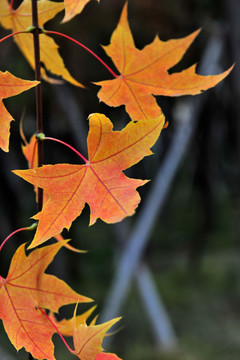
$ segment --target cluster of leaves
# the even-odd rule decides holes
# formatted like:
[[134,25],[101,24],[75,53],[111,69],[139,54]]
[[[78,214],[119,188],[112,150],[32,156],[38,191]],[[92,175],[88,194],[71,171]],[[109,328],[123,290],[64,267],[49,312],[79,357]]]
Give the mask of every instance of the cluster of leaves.
[[[13,172],[33,185],[44,190],[43,209],[32,217],[38,221],[37,231],[28,249],[33,249],[27,257],[25,251],[25,244],[19,247],[12,259],[7,278],[0,277],[0,316],[10,340],[17,350],[23,347],[37,359],[55,359],[52,336],[56,331],[61,336],[73,336],[74,350],[67,348],[82,360],[118,360],[117,355],[104,353],[101,344],[106,332],[120,319],[115,319],[100,325],[96,325],[96,318],[87,326],[87,321],[94,308],[81,315],[76,316],[76,310],[72,319],[59,321],[54,316],[61,306],[73,303],[88,302],[92,300],[75,292],[65,283],[52,275],[48,275],[44,271],[62,246],[71,247],[60,235],[64,228],[69,229],[72,223],[81,213],[86,203],[90,206],[90,225],[94,224],[98,218],[108,223],[118,222],[127,216],[133,215],[140,201],[137,188],[144,185],[148,180],[131,179],[122,172],[153,153],[151,149],[165,125],[165,118],[153,95],[177,96],[190,94],[195,95],[214,86],[227,76],[231,68],[219,75],[203,76],[196,74],[196,64],[181,72],[169,73],[169,69],[179,62],[200,31],[196,31],[185,38],[163,42],[157,36],[152,43],[140,50],[135,47],[128,21],[127,3],[123,9],[119,22],[111,37],[110,44],[104,48],[107,54],[112,60],[119,74],[108,67],[97,55],[93,54],[111,73],[113,79],[96,83],[101,88],[98,94],[99,99],[110,106],[124,105],[129,116],[129,123],[120,131],[113,131],[113,124],[105,115],[96,113],[89,116],[88,159],[74,149],[84,163],[79,165],[63,164],[37,166],[38,162],[36,135],[32,137],[28,144],[21,130],[24,142],[23,151],[29,165],[29,170],[17,170]],[[40,54],[42,79],[54,83],[58,81],[49,77],[46,71],[58,76],[76,86],[83,86],[73,78],[65,67],[55,42],[50,36],[53,32],[43,29],[44,24],[65,8],[64,22],[68,21],[81,12],[88,0],[66,0],[62,2],[38,0],[38,12],[40,31]],[[12,31],[16,43],[30,64],[34,68],[34,50],[31,30],[32,20],[31,0],[23,0],[17,9],[13,9],[13,1],[0,0],[0,23],[3,27]],[[4,99],[13,96],[38,85],[39,81],[30,81],[17,78],[8,72],[0,72],[0,98]],[[9,149],[10,123],[13,119],[1,101],[0,106],[0,146],[6,153]],[[35,248],[53,237],[59,241],[54,244]],[[62,142],[38,133],[38,141],[53,140]],[[84,45],[78,44],[90,52]],[[50,311],[48,316],[45,310]]]

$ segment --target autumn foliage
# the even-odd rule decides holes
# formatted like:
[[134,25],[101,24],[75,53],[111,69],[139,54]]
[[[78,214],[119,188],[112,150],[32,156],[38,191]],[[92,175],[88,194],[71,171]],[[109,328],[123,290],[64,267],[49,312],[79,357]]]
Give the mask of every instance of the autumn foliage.
[[[86,160],[84,165],[59,164],[55,165],[45,165],[38,169],[20,170],[15,173],[34,185],[43,188],[49,199],[44,205],[42,211],[33,217],[40,222],[31,247],[42,243],[60,232],[65,228],[70,228],[72,222],[81,212],[87,202],[91,208],[90,221],[90,226],[99,218],[109,223],[117,222],[133,214],[140,200],[139,195],[136,188],[145,184],[146,180],[129,179],[122,171],[137,163],[144,157],[151,154],[150,148],[154,145],[164,124],[164,119],[163,115],[151,121],[142,121],[138,123],[130,122],[122,131],[113,131],[111,121],[102,114],[94,114],[89,116],[89,125],[88,146],[89,160]],[[64,189],[68,189],[64,196]]]
[[[151,149],[165,126],[165,117],[155,98],[158,95],[170,96],[195,95],[216,85],[229,74],[231,68],[218,75],[203,76],[196,73],[196,64],[180,72],[168,72],[171,68],[179,62],[198,34],[199,30],[181,39],[162,41],[157,37],[141,50],[137,49],[129,26],[126,2],[122,12],[119,22],[111,37],[110,44],[103,48],[116,66],[116,70],[112,69],[83,44],[79,44],[98,59],[110,72],[112,79],[95,83],[102,88],[98,92],[99,99],[109,106],[115,107],[124,105],[129,117],[129,123],[120,131],[113,130],[113,122],[103,114],[93,113],[89,116],[89,131],[87,140],[88,158],[84,157],[80,152],[58,139],[49,138],[44,134],[34,134],[28,144],[21,128],[21,133],[24,143],[22,150],[28,162],[28,170],[14,170],[14,173],[33,185],[35,190],[39,188],[43,189],[43,206],[33,217],[37,222],[37,230],[31,244],[21,245],[16,251],[11,261],[7,278],[0,276],[0,315],[6,332],[10,340],[17,350],[24,348],[36,359],[55,360],[52,336],[56,331],[65,343],[71,353],[82,360],[118,360],[117,354],[105,353],[102,347],[102,341],[107,332],[120,318],[114,319],[102,324],[96,324],[96,318],[89,322],[94,306],[83,314],[77,315],[77,305],[72,318],[58,321],[55,315],[61,306],[93,301],[76,292],[63,281],[44,272],[62,246],[78,252],[60,235],[64,228],[69,229],[72,223],[81,213],[87,203],[90,209],[90,226],[100,219],[107,223],[114,223],[134,214],[140,201],[140,197],[137,188],[144,185],[148,180],[128,178],[123,171],[133,166],[147,156],[152,155]],[[76,86],[82,87],[81,83],[73,78],[66,68],[50,32],[43,28],[44,24],[64,9],[63,22],[67,22],[82,11],[89,0],[66,0],[62,2],[43,0],[38,1],[38,29],[33,27],[32,5],[36,0],[23,0],[17,9],[14,8],[14,1],[0,0],[0,25],[13,33],[14,40],[33,69],[35,69],[33,34],[37,29],[40,40],[40,50],[41,78],[55,85],[61,81],[48,77],[47,71]],[[38,150],[39,142],[58,141],[71,148],[79,157],[79,164],[39,165]],[[40,86],[40,81],[20,79],[9,73],[0,71],[0,100],[17,95],[31,88]],[[0,147],[5,152],[9,152],[10,123],[13,119],[1,100],[0,109]],[[74,350],[69,347],[64,336],[73,337]],[[37,247],[53,237],[58,241],[53,244]],[[55,33],[77,43],[79,42],[61,33]],[[38,194],[35,201],[39,201]]]

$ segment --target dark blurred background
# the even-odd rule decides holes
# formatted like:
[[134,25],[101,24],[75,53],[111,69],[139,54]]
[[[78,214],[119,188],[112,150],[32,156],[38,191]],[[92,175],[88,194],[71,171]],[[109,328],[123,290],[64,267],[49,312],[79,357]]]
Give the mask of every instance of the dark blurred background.
[[[124,242],[131,241],[131,230],[144,223],[144,218],[140,218],[156,178],[162,169],[168,186],[164,187],[164,200],[152,216],[155,220],[149,229],[141,257],[151,274],[145,285],[151,280],[158,295],[157,304],[161,306],[160,318],[156,322],[162,325],[166,319],[170,333],[163,327],[158,335],[142,301],[144,293],[151,301],[154,291],[149,292],[147,287],[139,291],[139,283],[143,278],[137,268],[117,315],[123,315],[119,330],[107,348],[127,360],[163,359],[168,360],[238,360],[240,355],[240,252],[240,229],[239,224],[240,206],[239,171],[240,149],[240,78],[238,61],[240,57],[240,1],[233,0],[129,0],[129,19],[136,45],[140,49],[153,40],[157,33],[162,40],[183,37],[202,27],[202,31],[176,69],[178,71],[203,60],[212,61],[215,73],[223,71],[236,62],[235,69],[223,83],[199,96],[175,98],[156,97],[169,123],[154,148],[154,154],[131,169],[128,176],[153,180],[139,190],[142,201],[134,216],[115,226],[98,221],[94,226],[89,227],[89,210],[88,205],[65,236],[72,238],[72,246],[88,250],[87,254],[76,254],[64,249],[56,258],[50,270],[66,281],[79,292],[96,300],[98,313],[104,313],[124,247]],[[65,39],[56,38],[61,54],[70,73],[79,81],[85,85],[86,89],[76,88],[66,83],[58,87],[43,82],[43,106],[45,133],[68,142],[86,154],[87,117],[91,112],[102,112],[111,119],[117,130],[129,121],[123,107],[113,109],[98,101],[96,94],[99,88],[91,83],[110,78],[105,68],[86,52]],[[31,186],[13,174],[10,170],[26,168],[27,164],[21,152],[21,141],[19,133],[19,121],[24,111],[23,129],[28,140],[35,131],[35,120],[34,89],[3,102],[16,121],[11,124],[10,153],[0,153],[0,241],[15,229],[32,224],[30,218],[36,211],[35,197]],[[101,0],[100,5],[91,0],[82,13],[67,24],[60,24],[63,14],[59,14],[54,20],[45,25],[46,29],[57,30],[70,35],[89,47],[105,60],[110,66],[114,66],[99,44],[107,45],[118,21],[124,0]],[[27,79],[33,79],[33,72],[12,40],[1,44],[0,71],[10,70],[14,75]],[[55,143],[45,143],[45,163],[69,162],[77,164],[78,159],[71,151]],[[31,240],[33,234],[21,233],[11,239],[1,252],[0,265],[1,275],[6,276],[10,259],[19,243]],[[6,360],[28,358],[22,350],[17,354],[9,342],[1,324],[0,339],[0,358]],[[178,145],[176,134],[182,131],[182,139],[178,146],[184,149],[171,178],[163,165],[168,161],[173,142]],[[74,359],[62,345],[56,335],[56,359]],[[73,306],[60,312],[65,316],[72,316]],[[1,28],[1,38],[9,32]],[[16,7],[22,1],[15,1]],[[208,70],[202,66],[203,73]],[[218,56],[212,60],[218,50]]]

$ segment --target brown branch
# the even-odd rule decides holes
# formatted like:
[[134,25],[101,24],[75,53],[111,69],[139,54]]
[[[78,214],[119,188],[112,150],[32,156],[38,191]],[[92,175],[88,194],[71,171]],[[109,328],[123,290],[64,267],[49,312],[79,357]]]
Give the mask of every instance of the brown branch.
[[[38,18],[38,13],[37,0],[32,0],[32,10],[33,42],[34,46],[35,68],[35,80],[41,81],[41,74],[40,53],[40,46],[39,35],[41,31],[39,27]],[[37,129],[37,133],[43,133],[43,124],[42,101],[42,91],[41,82],[36,87],[36,113]],[[41,140],[37,140],[38,142],[38,165],[39,167],[43,165],[44,157],[44,152],[43,143]],[[43,189],[38,188],[38,211],[41,211],[43,203]]]

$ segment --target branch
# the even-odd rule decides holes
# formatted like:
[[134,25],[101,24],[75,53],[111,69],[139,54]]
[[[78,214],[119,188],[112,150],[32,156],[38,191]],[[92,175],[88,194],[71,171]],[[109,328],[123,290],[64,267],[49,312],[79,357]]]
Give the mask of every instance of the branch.
[[[33,35],[34,52],[35,64],[35,79],[41,82],[36,86],[36,113],[37,129],[37,133],[43,133],[43,124],[42,101],[42,96],[41,75],[40,52],[39,34],[41,30],[39,29],[38,16],[38,11],[37,0],[32,0],[32,21],[33,31],[32,29]],[[38,165],[39,167],[43,165],[44,155],[44,149],[42,141],[38,140]],[[41,211],[43,203],[43,189],[38,188],[38,211]]]

